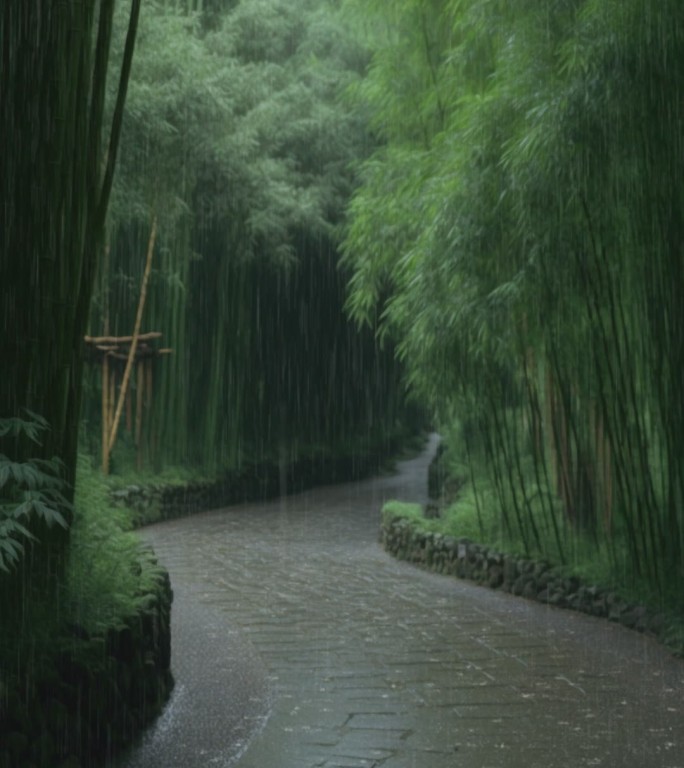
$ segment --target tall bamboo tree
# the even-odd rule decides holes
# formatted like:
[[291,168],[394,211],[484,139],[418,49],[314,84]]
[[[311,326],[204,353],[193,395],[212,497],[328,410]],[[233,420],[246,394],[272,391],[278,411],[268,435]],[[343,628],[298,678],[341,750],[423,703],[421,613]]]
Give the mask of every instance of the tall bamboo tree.
[[[0,39],[3,48],[0,63],[0,140],[5,149],[0,187],[0,283],[2,287],[0,353],[4,370],[0,382],[0,416],[21,417],[28,410],[41,415],[49,425],[41,446],[8,435],[0,441],[4,453],[20,461],[29,457],[58,456],[64,463],[68,499],[73,495],[82,375],[82,349],[95,270],[112,183],[140,7],[139,0],[131,3],[125,44],[111,122],[104,122],[104,106],[115,0],[55,3],[45,0],[28,3],[8,0],[0,12]],[[41,530],[38,520],[34,525],[44,539],[52,537],[56,562],[67,537]],[[40,551],[44,560],[50,548]]]
[[[401,67],[426,44],[415,16],[433,4],[410,1],[375,10],[391,32],[376,23],[375,60],[359,93],[379,124],[405,101],[412,82],[414,111],[433,132],[389,128],[381,134],[385,144],[363,168],[363,184],[353,200],[345,251],[354,271],[350,307],[359,318],[380,311],[409,364],[412,383],[444,413],[460,412],[474,457],[478,445],[510,531],[516,528],[526,547],[536,547],[540,525],[553,532],[556,556],[562,557],[572,539],[581,536],[609,555],[622,575],[665,590],[682,568],[681,474],[676,435],[681,433],[680,399],[674,394],[684,329],[673,303],[681,280],[679,265],[681,195],[674,170],[680,166],[680,100],[674,87],[682,62],[681,14],[671,2],[595,0],[442,3],[442,22],[449,32],[431,56],[443,69],[426,66],[422,91],[414,67]],[[449,90],[427,76],[432,70],[450,83]]]

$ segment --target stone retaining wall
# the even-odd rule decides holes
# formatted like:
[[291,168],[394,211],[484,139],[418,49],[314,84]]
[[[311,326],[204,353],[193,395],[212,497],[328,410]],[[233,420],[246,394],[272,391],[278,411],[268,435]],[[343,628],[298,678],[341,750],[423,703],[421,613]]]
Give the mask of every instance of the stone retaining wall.
[[464,538],[459,539],[437,533],[421,531],[415,521],[397,516],[382,520],[381,540],[385,549],[395,557],[436,572],[469,580],[482,585],[562,608],[568,608],[611,620],[638,631],[660,636],[664,628],[664,617],[642,606],[627,603],[612,591],[585,584],[578,577],[564,575],[561,571],[542,561],[536,561],[498,552]]
[[218,480],[191,483],[184,485],[167,485],[157,484],[133,485],[110,492],[114,505],[127,507],[135,513],[134,525],[139,526],[234,504],[275,498],[282,494],[296,493],[317,486],[361,479],[377,473],[387,458],[397,452],[406,443],[407,435],[401,435],[385,443],[380,450],[351,456],[303,458],[284,466],[266,462],[224,473]]
[[173,685],[170,669],[170,616],[172,593],[168,575],[161,571],[154,592],[146,596],[145,609],[118,628],[112,628],[104,634],[91,636],[80,626],[68,627],[68,634],[54,639],[49,660],[28,658],[21,676],[0,678],[0,768],[89,768],[101,765],[133,740],[161,710]]

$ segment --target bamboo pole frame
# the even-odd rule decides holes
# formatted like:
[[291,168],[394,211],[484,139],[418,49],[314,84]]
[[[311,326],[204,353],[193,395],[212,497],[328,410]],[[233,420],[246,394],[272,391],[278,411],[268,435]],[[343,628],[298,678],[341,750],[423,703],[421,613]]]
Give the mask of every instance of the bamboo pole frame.
[[[104,474],[108,474],[112,448],[109,441],[114,423],[117,402],[121,397],[121,389],[118,384],[121,378],[120,363],[128,361],[130,354],[130,349],[124,354],[121,346],[134,337],[130,336],[114,337],[86,337],[84,338],[90,349],[99,359],[101,383],[101,430],[102,450],[101,467]],[[143,419],[145,411],[151,404],[152,370],[152,362],[155,358],[172,354],[174,350],[170,348],[156,349],[146,343],[137,347],[133,361],[133,368],[125,396],[124,404],[126,416],[126,428],[133,438],[137,451],[137,466],[141,469],[143,462]],[[157,331],[144,334],[140,334],[138,338],[159,339],[163,336]],[[97,343],[103,338],[107,338],[110,342],[106,344]]]
[[[89,344],[100,345],[104,345],[130,343],[134,340],[134,336],[115,336],[106,335],[98,337],[85,336],[84,341]],[[137,339],[138,342],[157,340],[161,338],[163,334],[155,331],[142,334],[138,334]]]
[[122,411],[129,383],[139,337],[146,297],[148,284],[157,232],[157,219],[156,214],[153,219],[148,244],[147,254],[134,330],[130,344],[129,352],[118,398],[117,405],[108,439],[108,452],[111,453],[116,440]]

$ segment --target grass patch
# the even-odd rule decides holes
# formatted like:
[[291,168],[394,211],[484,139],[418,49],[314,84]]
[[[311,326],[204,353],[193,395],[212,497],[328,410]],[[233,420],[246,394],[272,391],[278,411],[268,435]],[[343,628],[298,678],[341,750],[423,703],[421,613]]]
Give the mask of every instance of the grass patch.
[[431,527],[436,521],[428,520],[424,519],[421,505],[394,500],[390,500],[383,505],[382,512],[382,518],[383,524],[388,524],[393,520],[399,518],[406,519],[412,522],[421,523],[421,527],[429,531],[437,529]]

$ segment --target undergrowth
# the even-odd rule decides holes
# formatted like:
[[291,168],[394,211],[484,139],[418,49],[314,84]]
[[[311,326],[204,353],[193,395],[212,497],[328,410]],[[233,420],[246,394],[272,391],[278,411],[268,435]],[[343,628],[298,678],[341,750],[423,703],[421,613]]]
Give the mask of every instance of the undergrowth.
[[[446,451],[444,482],[459,489],[452,497],[442,498],[438,517],[426,517],[422,506],[393,500],[383,506],[383,522],[399,517],[409,520],[420,531],[438,533],[458,539],[465,538],[506,554],[547,561],[566,575],[579,577],[584,584],[593,584],[611,590],[628,602],[646,605],[666,616],[666,627],[661,640],[679,655],[684,655],[684,612],[682,608],[682,596],[677,583],[658,589],[635,573],[631,565],[628,549],[619,529],[615,530],[612,538],[600,538],[571,527],[557,502],[557,532],[548,523],[548,516],[540,512],[536,517],[538,541],[532,542],[520,534],[515,525],[506,524],[500,496],[482,466],[468,467],[463,455],[455,451]],[[534,487],[533,479],[527,476],[528,489]],[[512,511],[508,509],[509,522],[516,519]],[[534,499],[528,509],[535,511]]]
[[74,521],[72,526],[68,564],[65,581],[65,596],[70,619],[90,633],[98,633],[111,626],[119,626],[126,618],[138,613],[153,590],[161,570],[155,563],[151,550],[142,545],[132,529],[131,513],[127,509],[115,507],[110,502],[108,485],[98,471],[91,468],[89,458],[80,456],[78,465]]
[[[25,587],[20,620],[0,631],[0,667],[8,674],[22,674],[38,679],[51,672],[52,659],[66,649],[77,658],[85,657],[98,664],[97,644],[93,645],[89,638],[104,637],[109,628],[121,628],[129,618],[139,613],[151,596],[162,573],[151,551],[143,545],[131,530],[129,511],[113,507],[109,502],[109,490],[101,475],[91,467],[88,458],[81,456],[78,463],[76,491],[67,558],[58,584],[54,590]],[[24,550],[9,565],[9,578],[15,570],[19,578]]]
[[[356,456],[361,457],[378,454],[380,471],[392,471],[395,460],[414,455],[424,447],[426,436],[402,425],[391,434],[369,434],[365,436],[342,436],[334,446],[323,442],[297,441],[259,453],[245,448],[240,454],[238,463],[216,468],[199,467],[191,465],[167,465],[155,468],[148,466],[136,468],[136,451],[128,435],[123,434],[112,454],[109,475],[103,479],[109,489],[118,490],[132,486],[163,487],[216,482],[226,473],[262,464],[278,465],[282,462],[289,463],[301,460],[324,461]],[[396,443],[398,454],[385,455],[387,443]],[[84,472],[87,465],[96,471],[94,461],[83,456],[81,460]]]
[[189,465],[167,465],[154,467],[147,464],[140,468],[137,467],[137,452],[132,440],[128,434],[124,432],[120,437],[110,459],[110,473],[105,478],[99,474],[94,459],[87,455],[82,455],[79,459],[79,467],[83,477],[94,473],[110,488],[115,490],[132,485],[155,485],[174,486],[185,485],[190,483],[209,482],[216,479],[216,473]]

